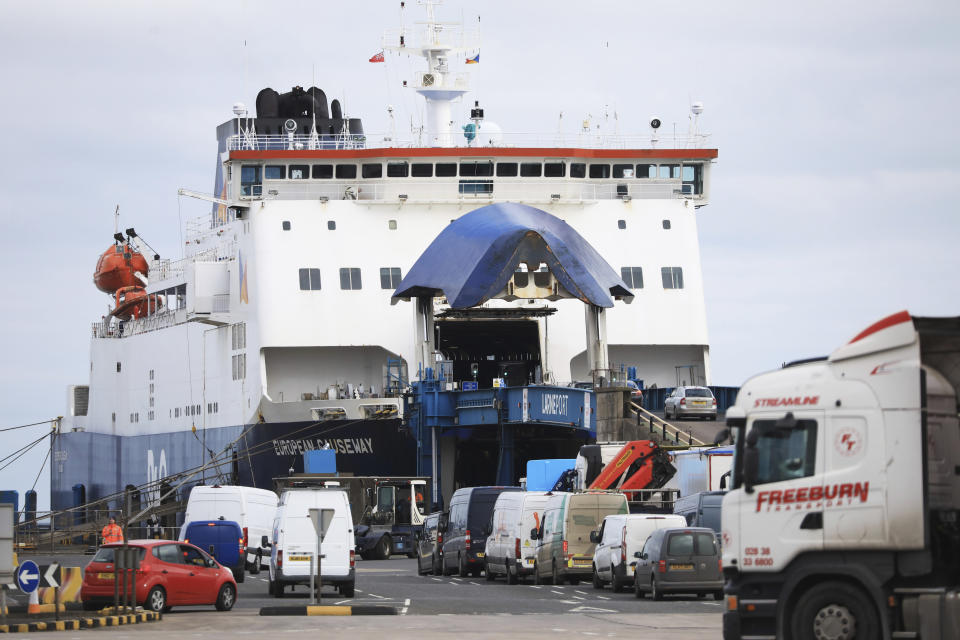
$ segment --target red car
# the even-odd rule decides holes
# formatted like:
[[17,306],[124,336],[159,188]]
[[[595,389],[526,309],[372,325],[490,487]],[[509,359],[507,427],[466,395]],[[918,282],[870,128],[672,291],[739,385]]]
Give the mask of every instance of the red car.
[[[165,540],[136,540],[127,542],[129,546],[139,550],[140,567],[135,573],[135,599],[146,609],[159,612],[168,611],[174,606],[213,604],[220,611],[230,610],[236,602],[237,586],[230,569],[222,566],[209,555],[192,544]],[[101,547],[86,568],[80,594],[84,610],[95,610],[112,604],[114,600],[114,565],[115,549],[122,548],[122,544],[109,544]]]

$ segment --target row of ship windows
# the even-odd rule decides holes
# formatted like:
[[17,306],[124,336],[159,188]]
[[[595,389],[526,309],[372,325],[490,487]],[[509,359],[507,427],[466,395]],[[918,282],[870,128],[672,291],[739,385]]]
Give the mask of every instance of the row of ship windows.
[[[201,414],[201,405],[187,405],[182,410],[178,407],[170,410],[169,414],[171,418],[178,418],[182,416],[193,416]],[[207,403],[207,414],[213,414],[218,413],[218,402]],[[129,414],[129,423],[139,423],[139,412],[133,412]],[[156,414],[153,409],[148,412],[148,420],[156,420]],[[117,421],[115,412],[112,416],[113,422]]]
[[[387,221],[389,230],[397,230],[397,222],[394,218]],[[292,225],[290,221],[283,220],[282,223],[282,230],[287,231],[292,230]],[[662,226],[664,230],[671,230],[671,221],[668,219],[662,219]],[[336,221],[332,220],[327,220],[327,226],[328,230],[336,230]],[[617,223],[620,230],[626,229],[626,219],[619,219]],[[454,219],[449,222],[454,222]]]
[[[344,290],[358,290],[362,288],[361,270],[357,268],[339,268],[340,288]],[[300,290],[321,290],[320,268],[300,268],[299,273]],[[396,267],[380,268],[380,279],[381,289],[393,290],[399,286],[401,279],[401,269]]]
[[[661,267],[661,274],[662,285],[664,289],[684,289],[682,267]],[[321,276],[319,268],[299,268],[299,275],[300,290],[321,290]],[[358,290],[362,288],[361,272],[359,268],[340,268],[339,272],[340,278],[340,288],[344,290]],[[398,287],[402,279],[400,268],[380,268],[380,281],[381,289],[394,290]],[[632,289],[644,289],[642,267],[621,267],[621,276],[625,283]]]
[[[525,177],[572,178],[607,179],[679,179],[691,183],[699,183],[702,178],[702,164],[605,163],[547,162],[507,162],[477,161],[454,163],[410,163],[406,161],[393,161],[384,163],[364,163],[360,165],[360,177],[367,179],[393,178],[468,177]],[[262,180],[305,179],[356,179],[358,174],[358,164],[292,164],[288,165],[242,165],[241,170],[241,185],[261,184]]]

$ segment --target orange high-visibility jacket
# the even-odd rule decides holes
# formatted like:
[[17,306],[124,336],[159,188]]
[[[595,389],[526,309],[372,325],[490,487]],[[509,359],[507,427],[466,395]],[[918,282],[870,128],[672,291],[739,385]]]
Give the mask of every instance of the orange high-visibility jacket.
[[104,544],[122,542],[123,540],[123,535],[121,527],[116,524],[107,524],[102,531],[102,536]]

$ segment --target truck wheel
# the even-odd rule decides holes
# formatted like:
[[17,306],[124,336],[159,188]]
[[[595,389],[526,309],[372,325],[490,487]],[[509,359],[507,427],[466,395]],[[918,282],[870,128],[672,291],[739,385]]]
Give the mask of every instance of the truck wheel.
[[340,590],[341,595],[347,598],[353,598],[355,595],[355,583],[350,583],[341,585]]
[[812,640],[820,638],[829,638],[837,640],[860,640],[881,637],[881,631],[878,623],[879,617],[874,607],[864,593],[858,588],[843,582],[832,581],[819,584],[804,593],[799,599],[790,617],[791,627],[797,640]]
[[245,570],[242,565],[237,568],[232,570],[233,575],[235,580],[238,584],[244,582],[245,578]]
[[442,559],[435,557],[437,556],[432,556],[432,571],[433,575],[438,576],[442,574]]
[[252,575],[256,575],[260,573],[262,561],[262,550],[258,550],[255,559],[254,563],[252,565],[250,572]]
[[421,576],[425,575],[427,572],[423,569],[422,564],[421,558],[417,555],[417,574]]
[[635,575],[634,582],[634,594],[636,599],[643,599],[645,595],[644,591],[640,587],[639,580]]
[[516,585],[519,581],[519,570],[516,566],[511,567],[508,563],[507,568],[506,579],[507,585]]
[[458,576],[462,578],[469,577],[469,571],[466,565],[465,560],[461,554],[458,554]]
[[721,601],[724,599],[724,595],[723,591],[717,591],[713,593],[713,597],[715,601]]
[[533,569],[534,585],[543,585],[544,581],[539,572],[539,568],[535,561]]
[[391,552],[391,544],[392,542],[389,536],[384,535],[379,540],[375,548],[375,558],[382,560],[386,560],[390,558]]
[[662,591],[658,587],[655,578],[651,578],[651,598],[656,601],[663,601],[663,595]]

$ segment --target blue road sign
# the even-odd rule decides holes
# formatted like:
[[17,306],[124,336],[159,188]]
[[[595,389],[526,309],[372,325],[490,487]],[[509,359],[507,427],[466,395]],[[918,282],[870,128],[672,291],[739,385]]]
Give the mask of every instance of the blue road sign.
[[37,589],[40,579],[40,573],[38,565],[34,561],[26,560],[20,564],[17,570],[16,579],[18,585],[21,591],[25,593],[31,593]]
[[464,391],[469,390],[478,390],[478,381],[464,381],[462,384],[462,388]]

